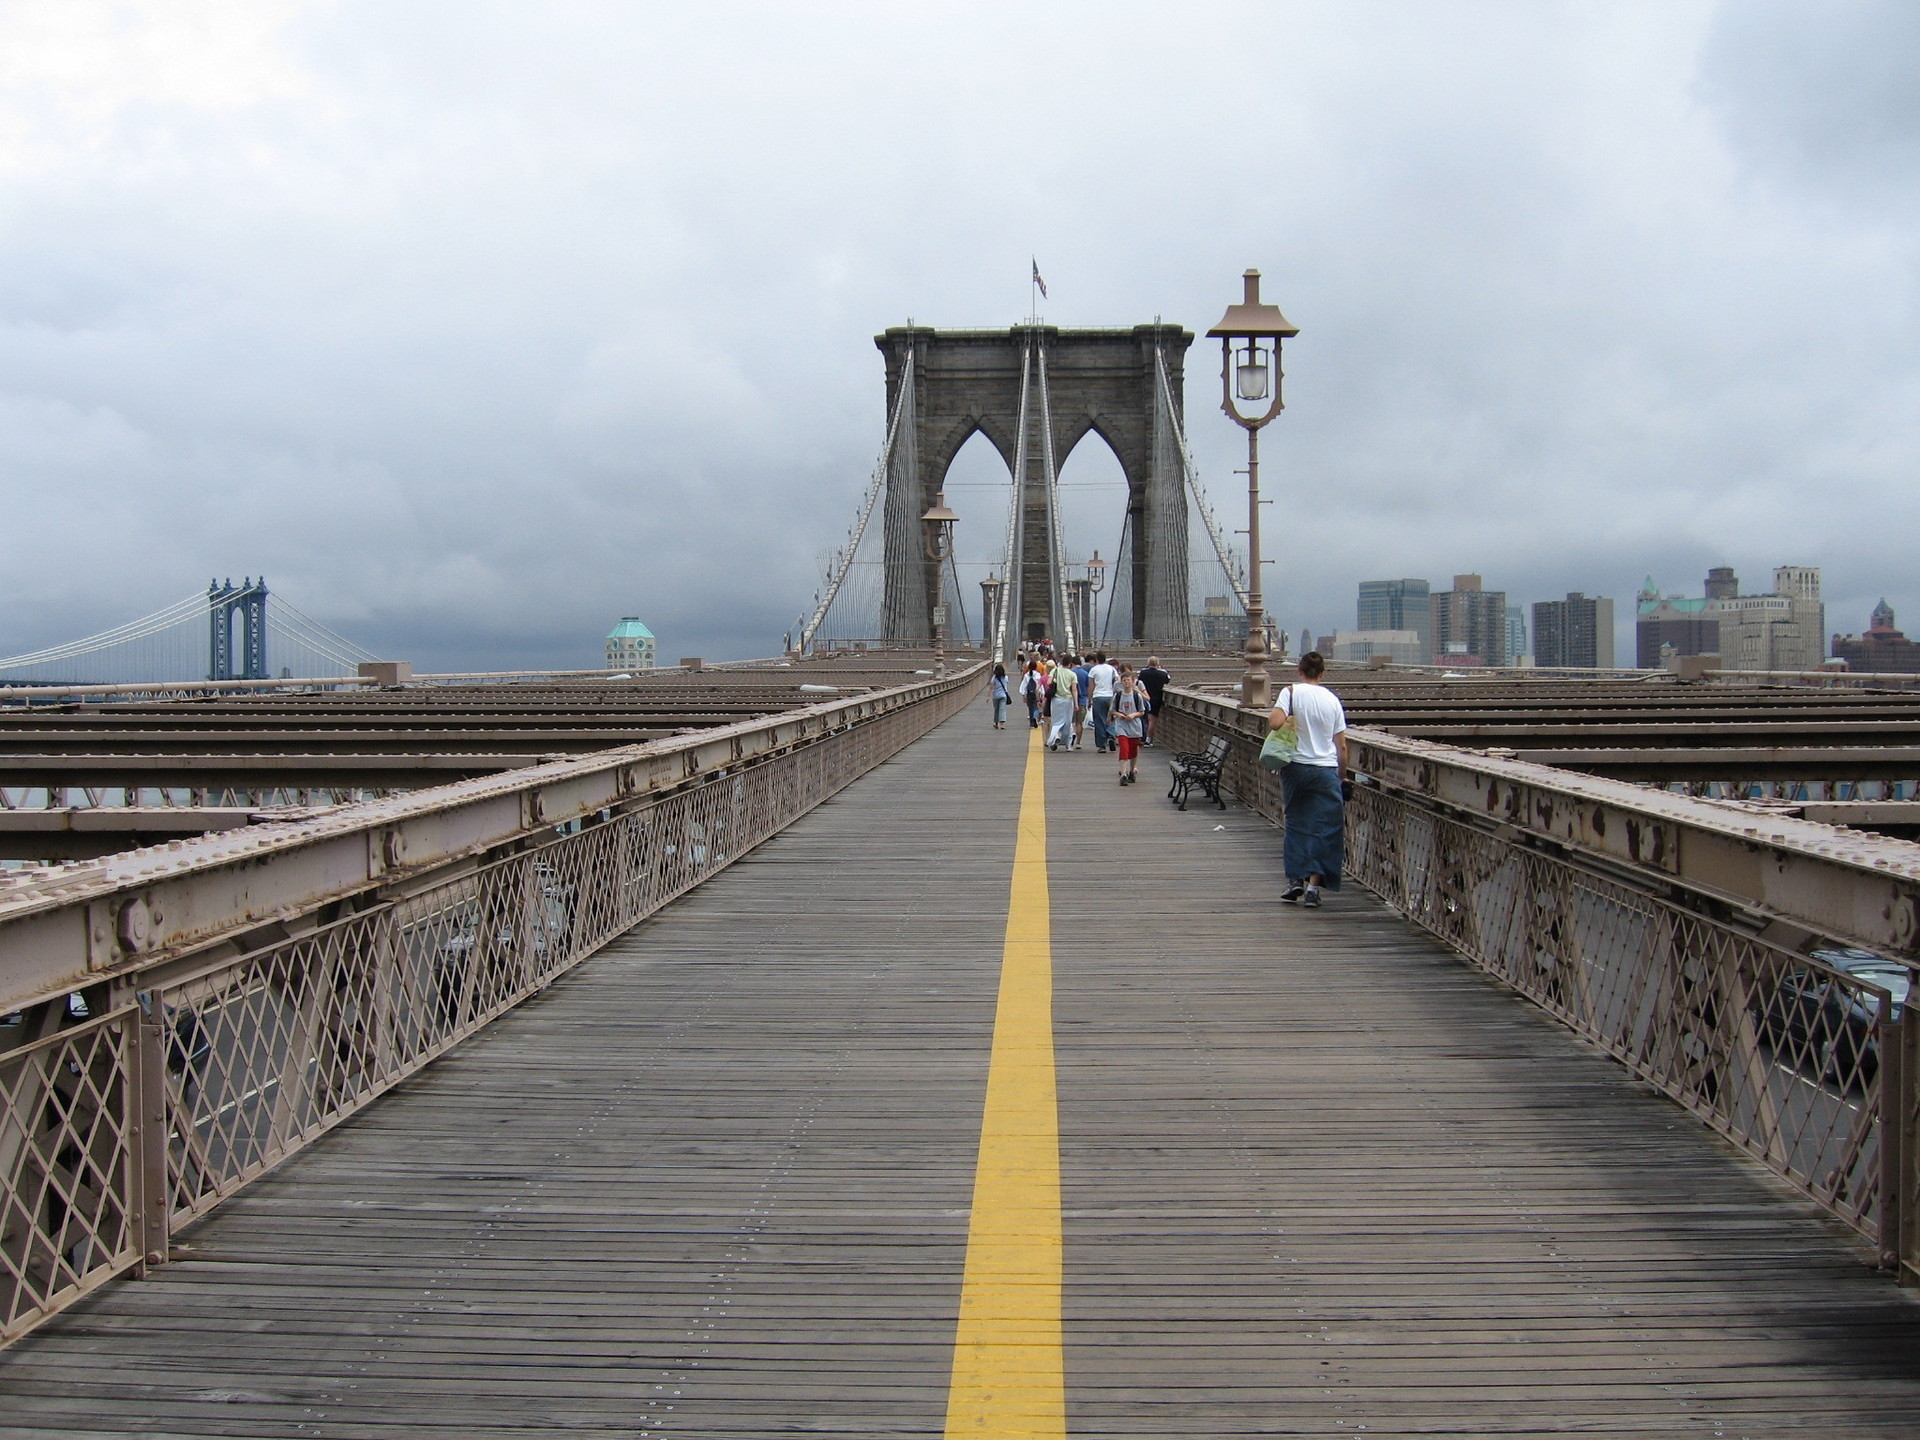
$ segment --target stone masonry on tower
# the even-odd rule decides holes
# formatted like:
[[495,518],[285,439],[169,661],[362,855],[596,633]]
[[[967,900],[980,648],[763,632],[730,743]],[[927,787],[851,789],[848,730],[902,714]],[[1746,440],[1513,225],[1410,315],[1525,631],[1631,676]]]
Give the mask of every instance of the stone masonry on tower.
[[[883,637],[907,642],[927,639],[939,581],[924,553],[918,526],[960,448],[977,431],[986,435],[1008,466],[1018,490],[1017,556],[1005,590],[1007,648],[1066,633],[1057,530],[1048,478],[1092,431],[1111,447],[1126,476],[1129,553],[1120,559],[1133,578],[1128,638],[1169,645],[1189,639],[1187,496],[1174,424],[1180,415],[1184,355],[1194,336],[1178,326],[1155,324],[1115,330],[1068,330],[1042,325],[956,331],[900,326],[875,337],[886,362],[888,414],[908,385],[884,497]],[[1164,357],[1173,414],[1169,414],[1157,372]]]

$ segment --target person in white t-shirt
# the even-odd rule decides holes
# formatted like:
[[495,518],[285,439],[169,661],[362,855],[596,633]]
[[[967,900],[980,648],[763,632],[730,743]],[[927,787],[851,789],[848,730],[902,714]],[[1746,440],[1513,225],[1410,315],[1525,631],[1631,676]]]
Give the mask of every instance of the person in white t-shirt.
[[1321,682],[1326,663],[1318,651],[1309,651],[1298,663],[1299,680],[1282,689],[1270,718],[1270,729],[1280,729],[1291,716],[1298,732],[1296,758],[1281,770],[1284,817],[1283,857],[1287,886],[1281,897],[1285,903],[1319,907],[1323,888],[1338,890],[1343,866],[1344,816],[1343,780],[1350,776],[1344,708],[1336,695]]
[[1094,730],[1096,751],[1104,752],[1115,747],[1113,730],[1110,723],[1110,716],[1119,681],[1119,673],[1116,667],[1109,663],[1104,653],[1096,653],[1095,662],[1088,670],[1088,686],[1090,694],[1090,707]]

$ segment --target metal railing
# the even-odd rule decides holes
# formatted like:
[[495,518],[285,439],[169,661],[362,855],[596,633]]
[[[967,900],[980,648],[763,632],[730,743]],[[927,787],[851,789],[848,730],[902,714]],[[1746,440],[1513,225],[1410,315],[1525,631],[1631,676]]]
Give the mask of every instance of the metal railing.
[[[165,899],[103,862],[97,882],[65,897],[84,922],[77,933],[40,908],[30,917],[44,934],[93,934],[85,915],[117,917],[106,971],[50,996],[33,966],[0,968],[0,1006],[22,1006],[0,1022],[0,1340],[9,1340],[113,1277],[165,1260],[170,1232],[208,1210],[662,906],[718,871],[949,717],[978,692],[984,666],[965,673],[668,741],[542,767],[547,774],[451,786],[330,816],[253,865],[286,868],[311,889],[343,837],[374,857],[363,883],[263,926],[232,899],[218,836],[173,853]],[[458,836],[457,811],[482,813],[505,795],[523,823],[481,847],[455,843],[433,852],[436,825]],[[233,905],[226,933],[191,926],[194,942],[143,948],[173,911],[194,906]]]
[[[1604,1050],[1863,1235],[1904,1281],[1920,1280],[1919,1028],[1902,1010],[1915,942],[1914,907],[1920,896],[1920,846],[1769,815],[1755,807],[1695,799],[1358,728],[1348,734],[1360,783],[1347,810],[1347,873],[1398,912]],[[1223,783],[1258,813],[1283,823],[1279,779],[1256,764],[1266,718],[1200,692],[1174,691],[1156,724],[1157,743],[1176,751],[1199,751],[1214,734],[1231,739]]]

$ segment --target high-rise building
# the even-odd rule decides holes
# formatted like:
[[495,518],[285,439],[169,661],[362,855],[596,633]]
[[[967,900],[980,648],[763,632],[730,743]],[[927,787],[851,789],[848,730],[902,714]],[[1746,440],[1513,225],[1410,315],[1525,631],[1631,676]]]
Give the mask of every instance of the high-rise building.
[[1412,631],[1419,637],[1423,650],[1431,655],[1431,598],[1429,581],[1422,579],[1364,581],[1359,584],[1356,629],[1363,632],[1382,631]]
[[629,671],[655,668],[656,641],[652,633],[637,617],[626,616],[607,635],[605,652],[607,671]]
[[1552,668],[1612,668],[1614,661],[1613,604],[1610,597],[1588,597],[1578,592],[1570,592],[1563,601],[1536,602],[1533,606],[1534,657],[1537,665]]
[[1818,567],[1783,566],[1775,568],[1774,591],[1766,595],[1714,598],[1706,609],[1718,622],[1718,651],[1727,670],[1796,671],[1816,670],[1826,655],[1825,611],[1820,596],[1820,571]]
[[1485,591],[1479,574],[1455,575],[1452,590],[1431,595],[1433,661],[1442,665],[1476,665],[1500,667],[1508,664],[1507,635],[1507,604],[1505,591]]
[[1821,597],[1821,573],[1819,567],[1781,566],[1775,569],[1774,593],[1800,599],[1819,601]]
[[1506,609],[1507,653],[1509,666],[1533,663],[1528,638],[1528,627],[1524,610],[1519,604],[1509,604]]
[[1664,666],[1668,655],[1719,654],[1719,625],[1712,608],[1715,601],[1737,597],[1738,583],[1731,568],[1719,567],[1708,572],[1705,597],[1662,596],[1650,575],[1638,595],[1636,609],[1636,666],[1652,670]]
[[1413,630],[1359,630],[1336,632],[1327,658],[1348,663],[1366,663],[1381,660],[1398,665],[1427,665],[1431,660],[1426,644]]
[[1861,636],[1833,636],[1832,656],[1846,661],[1851,670],[1873,673],[1906,674],[1920,673],[1920,644],[1908,639],[1895,626],[1894,612],[1883,597],[1872,613],[1868,630]]
[[1238,650],[1244,647],[1248,629],[1246,615],[1232,596],[1208,596],[1203,599],[1203,611],[1191,617],[1196,642],[1204,648]]

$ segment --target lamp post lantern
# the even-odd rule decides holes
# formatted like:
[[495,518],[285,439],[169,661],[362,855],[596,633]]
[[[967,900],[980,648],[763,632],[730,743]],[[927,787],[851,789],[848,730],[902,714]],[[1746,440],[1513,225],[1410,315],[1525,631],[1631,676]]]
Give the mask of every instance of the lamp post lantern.
[[[983,647],[990,652],[994,652],[1000,632],[1000,613],[1005,582],[990,572],[989,576],[980,582],[982,595],[983,633]],[[990,653],[988,658],[995,658],[995,654]]]
[[1069,607],[1073,620],[1074,647],[1083,653],[1090,648],[1094,640],[1093,632],[1096,613],[1095,599],[1103,591],[1109,562],[1102,559],[1096,549],[1090,560],[1085,563],[1086,576],[1067,580]]
[[1102,559],[1096,549],[1086,565],[1087,576],[1085,582],[1085,615],[1083,621],[1082,649],[1086,648],[1094,643],[1097,617],[1097,600],[1105,587],[1109,562]]
[[1207,333],[1222,340],[1222,411],[1247,431],[1249,491],[1247,633],[1241,705],[1264,710],[1271,705],[1270,679],[1265,668],[1268,654],[1261,574],[1258,449],[1259,432],[1282,411],[1280,352],[1282,341],[1299,333],[1276,306],[1261,301],[1259,293],[1260,271],[1245,270],[1243,301],[1228,308],[1220,322]]
[[945,505],[943,492],[936,492],[932,506],[921,516],[925,557],[933,563],[933,576],[929,593],[930,613],[936,677],[945,675],[944,634],[946,622],[946,607],[942,600],[942,570],[952,556],[952,531],[959,517]]

